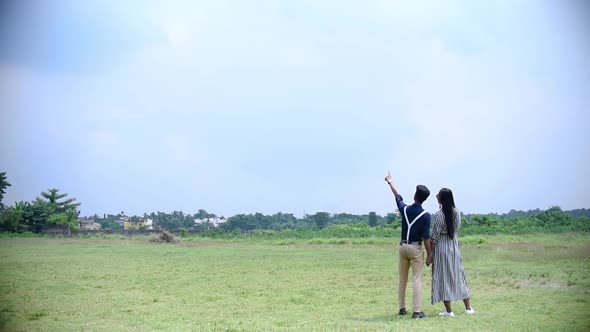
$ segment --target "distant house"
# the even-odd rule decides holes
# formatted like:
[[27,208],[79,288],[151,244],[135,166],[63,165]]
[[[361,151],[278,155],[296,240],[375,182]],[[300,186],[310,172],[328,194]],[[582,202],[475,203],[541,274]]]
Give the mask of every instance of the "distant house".
[[100,230],[102,226],[98,223],[97,224],[93,218],[80,218],[79,220],[80,230]]
[[154,221],[148,218],[143,218],[133,217],[131,218],[127,218],[127,219],[123,221],[123,226],[124,230],[137,230],[141,229],[152,230],[154,229],[153,222]]
[[125,215],[123,211],[122,211],[119,218],[116,222],[121,226],[124,227],[124,223],[129,219],[129,217]]
[[195,219],[194,218],[194,222],[195,224],[208,225],[212,225],[213,227],[217,227],[221,224],[225,223],[228,220],[222,216],[221,218],[215,217],[211,218]]
[[137,230],[145,227],[145,223],[142,219],[138,219],[136,220],[130,218],[125,221],[124,220],[123,226],[124,230]]
[[148,230],[153,230],[154,228],[153,224],[153,220],[148,218],[146,218],[144,219],[145,227]]

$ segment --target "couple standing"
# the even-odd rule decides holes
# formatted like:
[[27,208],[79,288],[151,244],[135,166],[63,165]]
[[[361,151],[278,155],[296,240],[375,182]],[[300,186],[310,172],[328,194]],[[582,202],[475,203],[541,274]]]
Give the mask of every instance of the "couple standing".
[[393,193],[402,219],[402,228],[399,255],[399,296],[400,316],[407,313],[405,306],[405,296],[409,270],[411,266],[413,277],[413,313],[412,318],[423,318],[427,316],[421,311],[422,299],[422,271],[424,262],[423,243],[427,253],[426,266],[432,265],[432,283],[431,304],[443,301],[446,310],[438,315],[454,317],[451,306],[451,301],[463,300],[466,313],[471,314],[476,313],[470,305],[470,297],[458,243],[458,233],[461,222],[460,212],[455,208],[453,195],[450,189],[442,188],[436,196],[441,209],[436,213],[431,237],[430,233],[431,215],[422,208],[422,203],[429,197],[430,192],[426,186],[418,185],[414,197],[414,202],[411,206],[406,204],[392,181],[389,172],[385,179]]

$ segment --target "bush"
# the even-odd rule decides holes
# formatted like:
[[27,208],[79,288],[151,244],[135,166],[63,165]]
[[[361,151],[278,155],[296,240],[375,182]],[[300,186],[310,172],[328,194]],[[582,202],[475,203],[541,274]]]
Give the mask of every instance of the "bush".
[[149,240],[150,242],[157,243],[176,243],[176,240],[172,234],[167,231],[163,231],[160,235]]
[[486,242],[483,238],[479,237],[469,236],[465,236],[467,237],[460,238],[459,241],[460,244],[482,244]]
[[0,238],[38,238],[44,236],[41,234],[30,232],[17,233],[13,232],[0,232]]

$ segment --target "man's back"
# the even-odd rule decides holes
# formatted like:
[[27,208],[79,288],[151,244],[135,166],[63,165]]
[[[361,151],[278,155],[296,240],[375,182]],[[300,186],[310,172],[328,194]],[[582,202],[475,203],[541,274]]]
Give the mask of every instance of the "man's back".
[[[417,203],[410,205],[405,204],[401,195],[395,195],[396,201],[401,217],[402,231],[401,236],[403,240],[411,242],[420,242],[424,239],[430,239],[430,229],[431,217],[428,212],[421,214],[425,211],[421,205]],[[409,237],[407,239],[408,224],[413,222],[417,216],[421,216],[411,225]]]

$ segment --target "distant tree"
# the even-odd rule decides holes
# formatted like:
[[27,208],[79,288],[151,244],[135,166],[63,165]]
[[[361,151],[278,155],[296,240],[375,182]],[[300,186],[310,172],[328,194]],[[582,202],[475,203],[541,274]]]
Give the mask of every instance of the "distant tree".
[[386,223],[389,224],[393,224],[396,219],[396,214],[392,213],[388,213],[385,218],[386,219]]
[[36,201],[44,202],[50,204],[54,209],[55,213],[62,213],[70,211],[77,211],[77,209],[81,203],[75,202],[77,198],[69,198],[62,201],[58,201],[63,198],[64,198],[68,195],[67,193],[59,194],[59,189],[53,188],[48,190],[48,192],[42,192],[41,195],[43,197],[37,197]]
[[546,228],[552,228],[560,226],[567,226],[572,223],[573,219],[570,215],[564,213],[559,206],[554,206],[539,214],[532,217],[536,222],[539,226]]
[[76,211],[70,210],[65,212],[53,214],[47,218],[47,224],[61,225],[65,226],[69,226],[70,230],[78,230],[79,226]]
[[270,224],[269,228],[277,230],[292,228],[294,228],[297,222],[297,218],[293,214],[289,213],[283,213],[280,212],[268,217]]
[[203,209],[199,209],[197,213],[194,216],[194,218],[199,219],[215,218],[216,216],[215,214],[209,213],[205,210]]
[[576,209],[568,211],[564,211],[564,213],[568,214],[575,218],[584,217],[582,216],[590,217],[590,209],[587,209],[584,208],[580,209]]
[[257,229],[269,229],[272,222],[272,217],[264,215],[264,214],[258,212],[254,214],[254,222],[256,226]]
[[102,229],[123,229],[122,225],[118,223],[119,217],[119,215],[115,215],[107,214],[109,215],[104,214],[103,218],[96,218],[95,221],[100,224]]
[[362,217],[364,216],[345,213],[337,213],[339,214],[334,214],[333,219],[336,223],[359,223],[366,222],[366,219]]
[[6,191],[6,188],[12,185],[7,181],[6,172],[0,172],[0,212],[4,207],[4,206],[2,202],[3,201],[3,197]]
[[586,216],[580,216],[582,217],[578,217],[575,221],[576,223],[575,227],[577,231],[582,231],[589,232],[590,230],[590,217]]
[[42,200],[38,200],[31,203],[25,201],[22,205],[23,212],[21,222],[21,227],[23,231],[40,232],[41,228],[48,222],[49,217],[55,213],[54,206]]
[[326,227],[328,225],[330,217],[329,213],[325,212],[317,212],[317,213],[311,216],[311,217],[314,221],[318,229],[322,229]]
[[0,214],[0,231],[14,232],[18,231],[19,225],[21,222],[23,211],[22,207],[15,203],[15,206],[11,206],[3,210]]
[[507,214],[502,214],[501,216],[508,218],[525,218],[533,216],[543,212],[537,208],[538,209],[525,211],[511,209]]
[[134,216],[136,215],[132,216],[128,219],[128,221],[133,223],[137,223],[141,222],[142,219],[138,216]]
[[257,225],[255,216],[251,214],[246,215],[242,214],[238,214],[227,219],[226,223],[222,224],[221,227],[223,229],[232,230],[236,229],[245,230],[251,230],[256,229]]
[[370,212],[369,215],[368,222],[370,227],[374,227],[377,226],[377,216],[375,212]]

